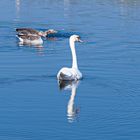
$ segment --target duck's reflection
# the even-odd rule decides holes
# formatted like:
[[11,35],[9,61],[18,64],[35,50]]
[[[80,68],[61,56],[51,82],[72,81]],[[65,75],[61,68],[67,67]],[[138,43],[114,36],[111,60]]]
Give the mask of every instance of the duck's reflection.
[[72,123],[73,122],[77,119],[77,116],[80,110],[80,109],[75,107],[74,104],[74,102],[76,94],[76,90],[79,84],[79,81],[59,81],[59,86],[61,90],[71,90],[71,94],[70,98],[68,102],[67,109],[67,116],[68,122]]
[[37,53],[39,55],[45,55],[45,50],[44,46],[40,45],[26,44],[24,44],[19,42],[17,43],[20,48],[23,48],[21,47],[26,48],[30,48],[34,49]]

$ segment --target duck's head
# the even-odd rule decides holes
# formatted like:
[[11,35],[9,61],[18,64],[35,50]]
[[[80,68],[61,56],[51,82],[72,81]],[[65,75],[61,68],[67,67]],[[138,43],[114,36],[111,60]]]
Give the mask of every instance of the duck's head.
[[38,34],[39,36],[43,36],[44,38],[44,32],[43,31],[39,31]]
[[78,35],[74,35],[70,36],[70,41],[77,42],[83,42],[80,38],[80,36]]
[[49,34],[53,34],[58,32],[57,31],[53,29],[50,29],[46,31],[45,32],[41,31],[40,30],[39,35],[45,37]]
[[57,31],[53,29],[50,29],[44,32],[45,34],[46,37],[48,34],[53,34],[57,33]]

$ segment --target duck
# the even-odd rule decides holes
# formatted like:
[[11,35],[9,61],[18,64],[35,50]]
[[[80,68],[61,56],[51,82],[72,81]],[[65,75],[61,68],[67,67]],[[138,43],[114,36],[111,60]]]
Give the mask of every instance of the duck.
[[49,29],[49,30],[42,32],[44,31],[40,31],[30,28],[17,28],[16,30],[17,34],[18,35],[16,35],[20,42],[20,44],[32,44],[37,45],[41,44],[39,45],[43,44],[43,42],[42,37],[46,37],[48,34],[52,34],[57,33],[57,31],[53,29]]
[[80,38],[80,36],[78,35],[72,35],[71,37],[70,35],[69,42],[72,55],[72,67],[70,68],[64,67],[60,69],[57,75],[57,79],[61,81],[61,80],[64,81],[62,80],[67,81],[71,81],[78,80],[82,79],[82,74],[78,68],[77,58],[76,53],[75,46],[75,42],[83,42]]

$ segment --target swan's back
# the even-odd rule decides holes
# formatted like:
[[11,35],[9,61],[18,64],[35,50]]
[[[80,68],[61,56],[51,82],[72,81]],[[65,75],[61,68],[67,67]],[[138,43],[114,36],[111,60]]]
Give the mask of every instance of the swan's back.
[[67,80],[65,81],[74,80],[78,80],[82,78],[82,74],[81,73],[78,69],[70,68],[63,68],[58,72],[57,77],[57,79],[60,80]]

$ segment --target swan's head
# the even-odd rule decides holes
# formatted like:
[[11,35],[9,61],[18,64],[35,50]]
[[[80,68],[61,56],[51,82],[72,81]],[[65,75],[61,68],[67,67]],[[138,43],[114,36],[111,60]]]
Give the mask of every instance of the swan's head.
[[83,42],[80,38],[80,36],[78,35],[73,35],[70,37],[70,41],[77,42]]

